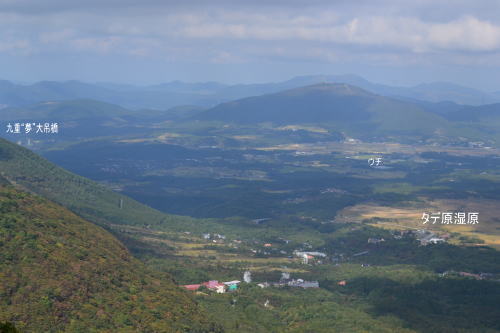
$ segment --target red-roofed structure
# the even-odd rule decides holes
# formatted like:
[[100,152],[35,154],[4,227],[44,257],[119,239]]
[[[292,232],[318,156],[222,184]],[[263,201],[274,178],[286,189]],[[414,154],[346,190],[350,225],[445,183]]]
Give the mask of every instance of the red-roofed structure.
[[194,291],[198,290],[201,286],[201,284],[193,284],[189,285],[184,285],[182,286],[188,290]]
[[198,290],[201,286],[204,286],[211,290],[213,290],[217,292],[218,293],[224,293],[226,290],[226,285],[223,283],[219,283],[219,281],[215,280],[210,280],[212,281],[204,282],[200,284],[183,285],[183,287],[187,289],[187,290],[194,291]]

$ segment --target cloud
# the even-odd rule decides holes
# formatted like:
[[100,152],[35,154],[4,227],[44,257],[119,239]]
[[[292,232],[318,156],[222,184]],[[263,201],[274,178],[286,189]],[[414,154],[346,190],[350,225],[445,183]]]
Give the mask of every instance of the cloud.
[[355,46],[363,46],[386,47],[418,52],[465,51],[476,52],[491,51],[500,49],[500,26],[487,21],[482,21],[473,17],[465,17],[448,22],[440,23],[430,23],[411,17],[355,17],[343,22],[337,22],[328,18],[335,16],[324,13],[315,17],[302,16],[285,18],[281,17],[276,18],[248,15],[245,20],[241,19],[225,20],[218,17],[210,17],[201,15],[196,19],[191,18],[179,24],[179,28],[172,31],[172,34],[186,38],[205,39],[224,39],[276,41],[294,40],[300,42],[317,42],[343,44]]
[[0,53],[9,53],[15,55],[28,55],[32,53],[32,48],[28,40],[8,40],[6,41],[0,41]]
[[466,17],[459,20],[445,24],[434,24],[428,28],[428,40],[430,44],[442,49],[449,49],[473,51],[491,51],[500,49],[500,26],[487,21],[481,21],[474,17]]
[[65,29],[56,31],[41,32],[39,36],[39,40],[40,42],[45,44],[58,43],[65,42],[72,37],[76,35],[76,32],[72,29]]
[[496,16],[500,9],[500,2],[487,0],[477,2],[462,0],[417,0],[413,1],[387,0],[362,0],[358,1],[336,0],[268,0],[264,1],[218,0],[207,1],[201,0],[89,0],[85,1],[69,0],[0,0],[0,54],[36,54],[42,58],[56,54],[60,57],[77,55],[127,57],[146,59],[164,59],[170,62],[191,62],[213,64],[238,64],[254,62],[319,62],[330,63],[357,62],[365,64],[406,65],[442,63],[451,64],[477,63],[485,66],[499,64],[495,55],[500,53],[500,18]]

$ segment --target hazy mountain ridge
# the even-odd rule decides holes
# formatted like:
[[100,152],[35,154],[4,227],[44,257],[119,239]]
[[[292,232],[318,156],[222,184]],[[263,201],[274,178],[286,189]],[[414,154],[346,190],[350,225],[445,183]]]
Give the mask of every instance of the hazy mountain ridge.
[[82,99],[74,99],[76,100],[53,101],[42,102],[27,106],[21,107],[8,107],[0,110],[0,114],[3,120],[19,121],[42,120],[65,121],[86,119],[105,118],[111,118],[135,114],[133,112],[117,105],[94,100]]
[[419,99],[432,102],[451,101],[460,104],[480,105],[500,102],[500,94],[496,93],[491,93],[446,82],[438,82],[423,84],[411,87],[400,87],[374,83],[355,75],[312,75],[296,77],[282,82],[251,84],[236,84],[232,85],[215,82],[209,82],[191,83],[176,81],[146,86],[140,86],[110,83],[87,83],[76,81],[57,82],[53,81],[43,81],[28,85],[15,84],[8,81],[0,81],[0,105],[9,106],[24,106],[45,101],[55,101],[77,99],[93,99],[120,105],[124,107],[136,109],[144,108],[165,109],[180,105],[212,106],[224,102],[251,96],[261,95],[304,86],[321,83],[344,83],[360,87],[371,92],[386,96]]
[[[383,96],[357,86],[341,83],[320,83],[271,93],[242,98],[219,104],[211,108],[205,108],[194,106],[181,106],[163,110],[142,109],[132,110],[110,103],[85,99],[43,102],[23,107],[8,107],[0,110],[0,115],[5,122],[4,127],[9,122],[38,121],[59,122],[61,133],[49,139],[59,140],[63,139],[78,140],[96,137],[107,137],[124,135],[137,136],[149,131],[156,131],[161,122],[182,121],[188,122],[194,120],[233,122],[243,124],[255,124],[268,122],[282,125],[289,124],[328,124],[334,132],[342,132],[365,139],[385,137],[395,135],[428,137],[433,136],[465,137],[474,140],[496,140],[492,131],[500,125],[500,103],[477,106],[463,105],[448,101],[435,103],[409,98]],[[294,83],[310,80],[297,78]],[[0,136],[11,138],[4,132]]]
[[128,89],[124,90],[112,85],[105,86],[74,81],[59,82],[49,81],[44,81],[29,85],[16,85],[9,82],[0,86],[0,104],[4,106],[25,106],[41,102],[54,101],[61,101],[79,99],[91,99],[119,105],[124,107],[137,109],[146,108],[165,109],[176,106],[188,104],[205,105],[204,96],[196,93],[187,93],[171,92],[167,90],[161,90],[130,86]]

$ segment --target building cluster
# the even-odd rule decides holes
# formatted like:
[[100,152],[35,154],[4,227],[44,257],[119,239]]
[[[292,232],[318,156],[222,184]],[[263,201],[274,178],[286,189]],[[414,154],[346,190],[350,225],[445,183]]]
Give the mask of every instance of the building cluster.
[[219,242],[223,242],[226,238],[226,236],[221,234],[215,233],[212,234],[208,233],[203,233],[202,236],[204,240],[213,240],[211,241],[215,243]]
[[421,229],[416,231],[415,234],[416,239],[419,240],[420,244],[424,246],[431,244],[437,244],[446,242],[446,238],[441,238],[431,231],[425,229]]
[[385,242],[385,239],[383,238],[377,239],[379,238],[368,238],[368,244],[378,244],[382,242]]
[[241,281],[236,280],[232,281],[224,282],[220,282],[217,280],[210,280],[210,281],[197,284],[183,285],[184,288],[191,291],[197,291],[203,286],[210,290],[214,291],[217,293],[222,293],[235,291],[238,289],[238,285]]
[[442,243],[446,243],[451,234],[446,233],[446,234],[439,235],[427,229],[420,229],[418,230],[401,230],[393,233],[394,239],[401,239],[404,237],[411,237],[417,239],[420,243],[420,245],[425,246],[431,244],[437,244]]
[[[302,279],[291,279],[289,273],[283,272],[281,277],[278,282],[268,282],[258,283],[257,285],[262,288],[273,287],[298,287],[306,289],[309,288],[319,288],[319,281],[306,281]],[[220,282],[217,280],[210,280],[210,281],[197,284],[182,285],[184,288],[191,291],[198,291],[200,288],[205,287],[210,290],[219,293],[232,292],[238,290],[238,285],[242,282],[238,280],[224,282]],[[251,271],[245,271],[243,277],[244,283],[252,283]]]
[[306,289],[307,288],[319,288],[319,282],[317,281],[306,281],[302,279],[291,279],[289,273],[283,272],[281,277],[279,281],[277,282],[269,282],[259,283],[258,286],[262,288],[265,288],[273,286],[274,287],[286,287],[284,286],[293,287],[298,287]]
[[308,264],[311,260],[315,259],[317,263],[322,263],[320,259],[326,258],[326,254],[322,252],[312,251],[299,251],[297,250],[293,252],[294,256],[298,257],[303,259],[302,260],[303,264]]

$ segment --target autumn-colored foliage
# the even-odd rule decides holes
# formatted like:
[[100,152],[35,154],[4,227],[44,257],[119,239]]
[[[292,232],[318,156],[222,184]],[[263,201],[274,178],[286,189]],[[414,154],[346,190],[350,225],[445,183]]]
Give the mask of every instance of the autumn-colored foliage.
[[104,229],[82,219],[66,209],[43,198],[0,184],[0,322],[7,321],[12,323],[22,332],[207,332],[216,330],[205,318],[199,308],[189,295],[178,288],[168,275],[154,273],[145,268],[142,263],[132,257],[124,246]]

